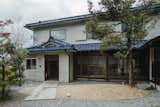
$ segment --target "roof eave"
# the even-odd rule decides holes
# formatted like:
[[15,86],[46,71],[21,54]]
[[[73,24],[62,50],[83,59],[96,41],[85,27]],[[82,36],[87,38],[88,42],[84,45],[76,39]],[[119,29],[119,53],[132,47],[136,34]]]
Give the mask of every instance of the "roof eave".
[[41,21],[36,23],[26,24],[24,27],[31,30],[44,28],[53,26],[62,25],[76,23],[80,23],[85,21],[89,19],[90,17],[91,19],[91,14],[89,14],[84,17],[79,18],[75,19],[77,18],[73,19],[71,19],[67,18],[69,19],[66,18],[65,20],[55,21],[49,21],[44,23],[43,20],[41,23]]

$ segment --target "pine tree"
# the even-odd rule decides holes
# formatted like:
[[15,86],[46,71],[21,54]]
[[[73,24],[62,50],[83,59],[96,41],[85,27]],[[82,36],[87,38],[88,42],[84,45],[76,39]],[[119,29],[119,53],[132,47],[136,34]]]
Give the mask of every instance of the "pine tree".
[[[93,16],[86,24],[86,32],[91,33],[94,39],[98,39],[103,41],[102,47],[102,51],[103,50],[109,47],[107,46],[114,45],[112,44],[117,45],[118,50],[116,54],[118,56],[124,59],[126,59],[127,64],[127,68],[129,79],[128,81],[130,86],[132,87],[134,83],[133,78],[134,74],[133,72],[132,63],[133,43],[134,43],[138,40],[140,40],[147,36],[146,24],[150,22],[153,19],[148,15],[152,14],[153,9],[150,1],[146,2],[144,0],[140,7],[133,7],[135,2],[135,0],[101,0],[99,3],[100,10],[97,10],[93,9],[93,3],[89,1],[88,3],[89,5],[89,11],[92,15]],[[113,26],[116,26],[119,25],[123,26],[123,30],[121,32],[117,32]],[[115,22],[119,22],[115,24],[108,24],[109,21]],[[122,48],[126,45],[126,49]],[[103,22],[103,25],[98,23]]]

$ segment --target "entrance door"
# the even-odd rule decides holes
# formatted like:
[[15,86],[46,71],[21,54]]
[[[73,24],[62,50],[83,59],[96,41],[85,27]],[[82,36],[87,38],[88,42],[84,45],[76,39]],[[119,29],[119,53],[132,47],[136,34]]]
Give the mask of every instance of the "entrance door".
[[59,66],[58,61],[58,56],[57,55],[51,56],[52,55],[49,55],[45,56],[45,79],[48,80],[58,80],[59,74],[59,69],[58,64]]

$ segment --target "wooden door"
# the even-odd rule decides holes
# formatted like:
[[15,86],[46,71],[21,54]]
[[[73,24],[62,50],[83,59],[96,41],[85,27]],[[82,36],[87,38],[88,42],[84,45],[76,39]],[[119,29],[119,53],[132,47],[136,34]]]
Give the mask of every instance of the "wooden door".
[[45,59],[46,57],[45,62],[45,80],[58,80],[59,76],[59,67],[57,66],[59,66],[58,62],[58,58],[53,56],[46,56]]
[[49,64],[49,76],[48,74],[50,80],[51,79],[58,79],[58,75],[59,77],[58,73],[59,75],[58,70],[58,62],[56,61],[50,61]]

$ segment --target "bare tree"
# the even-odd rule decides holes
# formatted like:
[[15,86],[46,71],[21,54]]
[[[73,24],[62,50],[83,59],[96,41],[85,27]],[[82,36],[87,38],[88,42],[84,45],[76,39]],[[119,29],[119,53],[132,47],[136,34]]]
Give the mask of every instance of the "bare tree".
[[17,48],[22,48],[27,46],[25,45],[29,45],[29,43],[32,43],[32,33],[23,27],[23,24],[19,23],[14,23],[16,24],[13,24],[10,28],[12,34],[11,37],[12,41],[15,45]]

